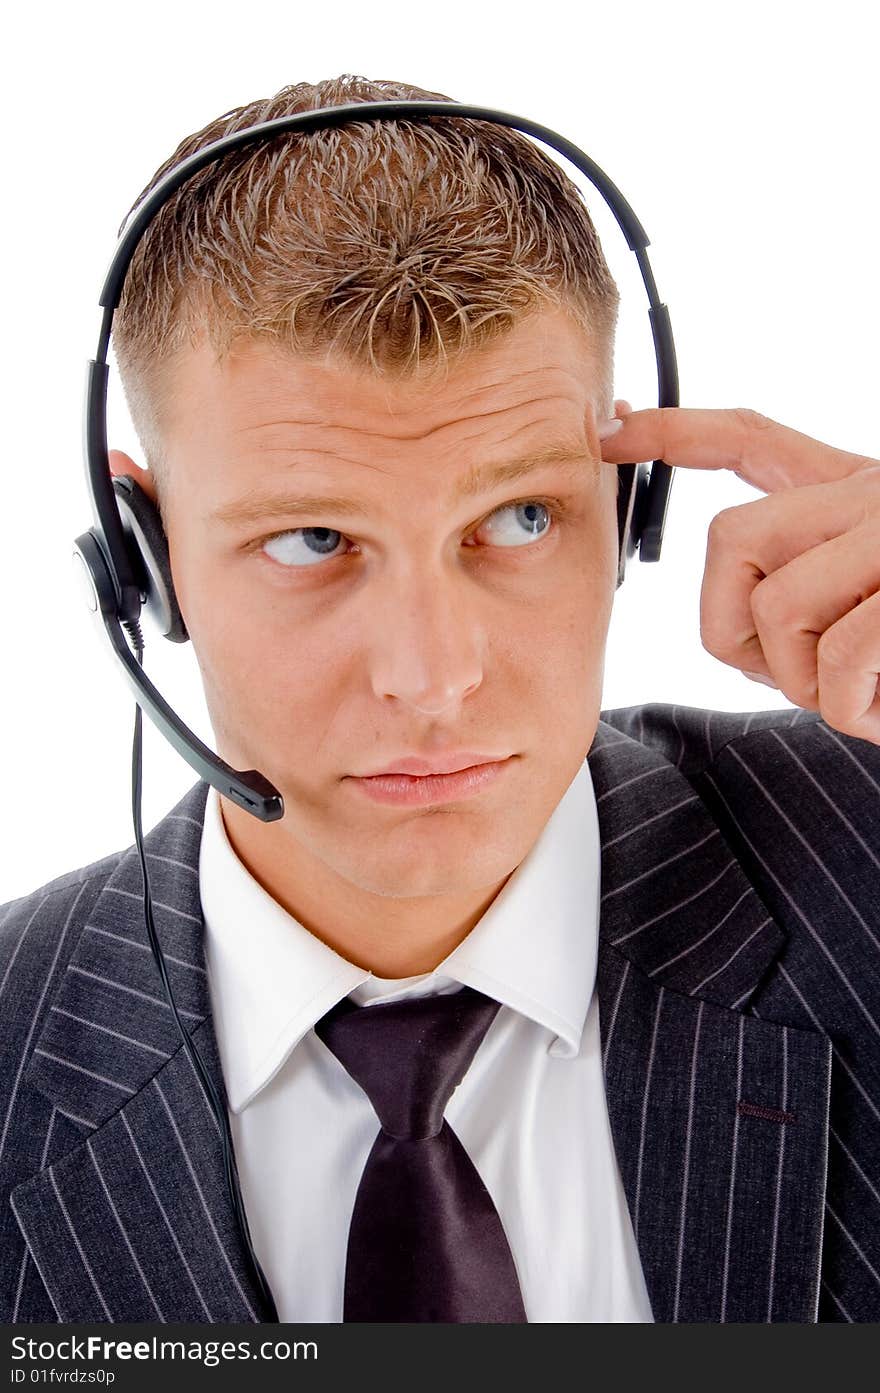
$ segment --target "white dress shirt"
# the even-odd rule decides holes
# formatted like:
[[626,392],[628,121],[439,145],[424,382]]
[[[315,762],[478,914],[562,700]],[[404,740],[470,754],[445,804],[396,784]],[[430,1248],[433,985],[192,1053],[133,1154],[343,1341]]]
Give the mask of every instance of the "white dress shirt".
[[469,934],[432,973],[384,980],[347,961],[293,918],[255,880],[230,848],[216,791],[209,788],[200,859],[200,889],[205,920],[205,945],[214,1023],[230,1108],[230,1122],[251,1236],[283,1322],[342,1322],[347,1239],[357,1187],[379,1126],[369,1099],[312,1029],[315,1023],[345,995],[364,1005],[472,986],[502,1004],[444,1113],[493,1198],[514,1258],[528,1322],[651,1322],[652,1314],[613,1147],[605,1100],[596,992],[600,874],[598,818],[589,766],[585,760],[534,845]]

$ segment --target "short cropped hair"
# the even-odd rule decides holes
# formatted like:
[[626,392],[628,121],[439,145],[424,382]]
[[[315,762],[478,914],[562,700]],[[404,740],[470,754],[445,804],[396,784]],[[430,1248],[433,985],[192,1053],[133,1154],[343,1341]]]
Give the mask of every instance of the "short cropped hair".
[[[331,352],[355,367],[393,376],[448,370],[449,363],[500,338],[530,311],[555,305],[569,312],[594,349],[597,412],[612,413],[613,346],[620,297],[579,189],[554,160],[524,134],[487,122],[436,116],[427,122],[368,121],[310,133],[287,133],[228,155],[190,178],[154,218],[136,250],[113,323],[112,342],[133,423],[161,494],[165,473],[162,424],[174,393],[174,357],[188,345],[209,342],[219,360],[240,339],[260,340],[311,360]],[[345,75],[313,84],[301,82],[228,112],[184,139],[151,178],[123,224],[166,171],[208,143],[253,124],[316,108],[387,99],[452,100],[440,94],[407,83]]]

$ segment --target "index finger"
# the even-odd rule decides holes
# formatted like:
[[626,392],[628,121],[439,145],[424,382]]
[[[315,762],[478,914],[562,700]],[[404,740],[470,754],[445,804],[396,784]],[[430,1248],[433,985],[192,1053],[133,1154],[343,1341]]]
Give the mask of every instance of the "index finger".
[[625,417],[623,427],[601,443],[603,461],[613,464],[634,463],[660,460],[671,466],[711,470],[728,468],[745,482],[767,493],[811,483],[826,482],[844,478],[879,461],[828,445],[747,408],[716,409],[666,408],[635,410]]

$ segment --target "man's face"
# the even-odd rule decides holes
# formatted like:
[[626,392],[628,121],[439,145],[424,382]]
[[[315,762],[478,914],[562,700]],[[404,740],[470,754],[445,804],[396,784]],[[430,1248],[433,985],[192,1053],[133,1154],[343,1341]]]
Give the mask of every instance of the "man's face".
[[[520,322],[505,340],[454,366],[445,382],[383,380],[334,358],[306,362],[252,341],[219,364],[208,348],[190,351],[175,375],[175,400],[166,429],[168,476],[164,506],[176,590],[199,663],[219,753],[235,767],[260,770],[281,791],[286,806],[282,822],[248,831],[272,838],[290,866],[312,858],[355,887],[383,896],[458,895],[499,883],[522,861],[582,763],[596,730],[617,561],[616,468],[602,463],[596,432],[597,369],[582,333],[563,312],[547,308]],[[376,803],[353,779],[393,766],[395,759],[459,750],[508,759],[497,778],[476,795],[413,807]],[[477,474],[517,460],[532,464],[554,446],[572,456],[466,492]]]

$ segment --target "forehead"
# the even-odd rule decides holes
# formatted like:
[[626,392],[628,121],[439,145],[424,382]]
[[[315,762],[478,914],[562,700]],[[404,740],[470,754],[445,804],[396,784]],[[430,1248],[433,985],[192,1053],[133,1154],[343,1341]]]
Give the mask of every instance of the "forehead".
[[442,448],[445,441],[455,445],[472,435],[500,440],[533,425],[542,429],[551,419],[578,431],[598,401],[601,373],[594,347],[583,331],[564,310],[544,307],[519,321],[502,339],[450,362],[442,373],[434,365],[411,374],[378,374],[331,351],[322,355],[302,357],[261,339],[240,339],[219,359],[207,341],[181,351],[173,366],[165,432],[170,452],[210,441],[215,448],[221,441],[233,449],[272,448],[273,435],[289,444],[292,434],[304,442],[320,437],[325,448],[333,437],[337,444],[428,441]]

